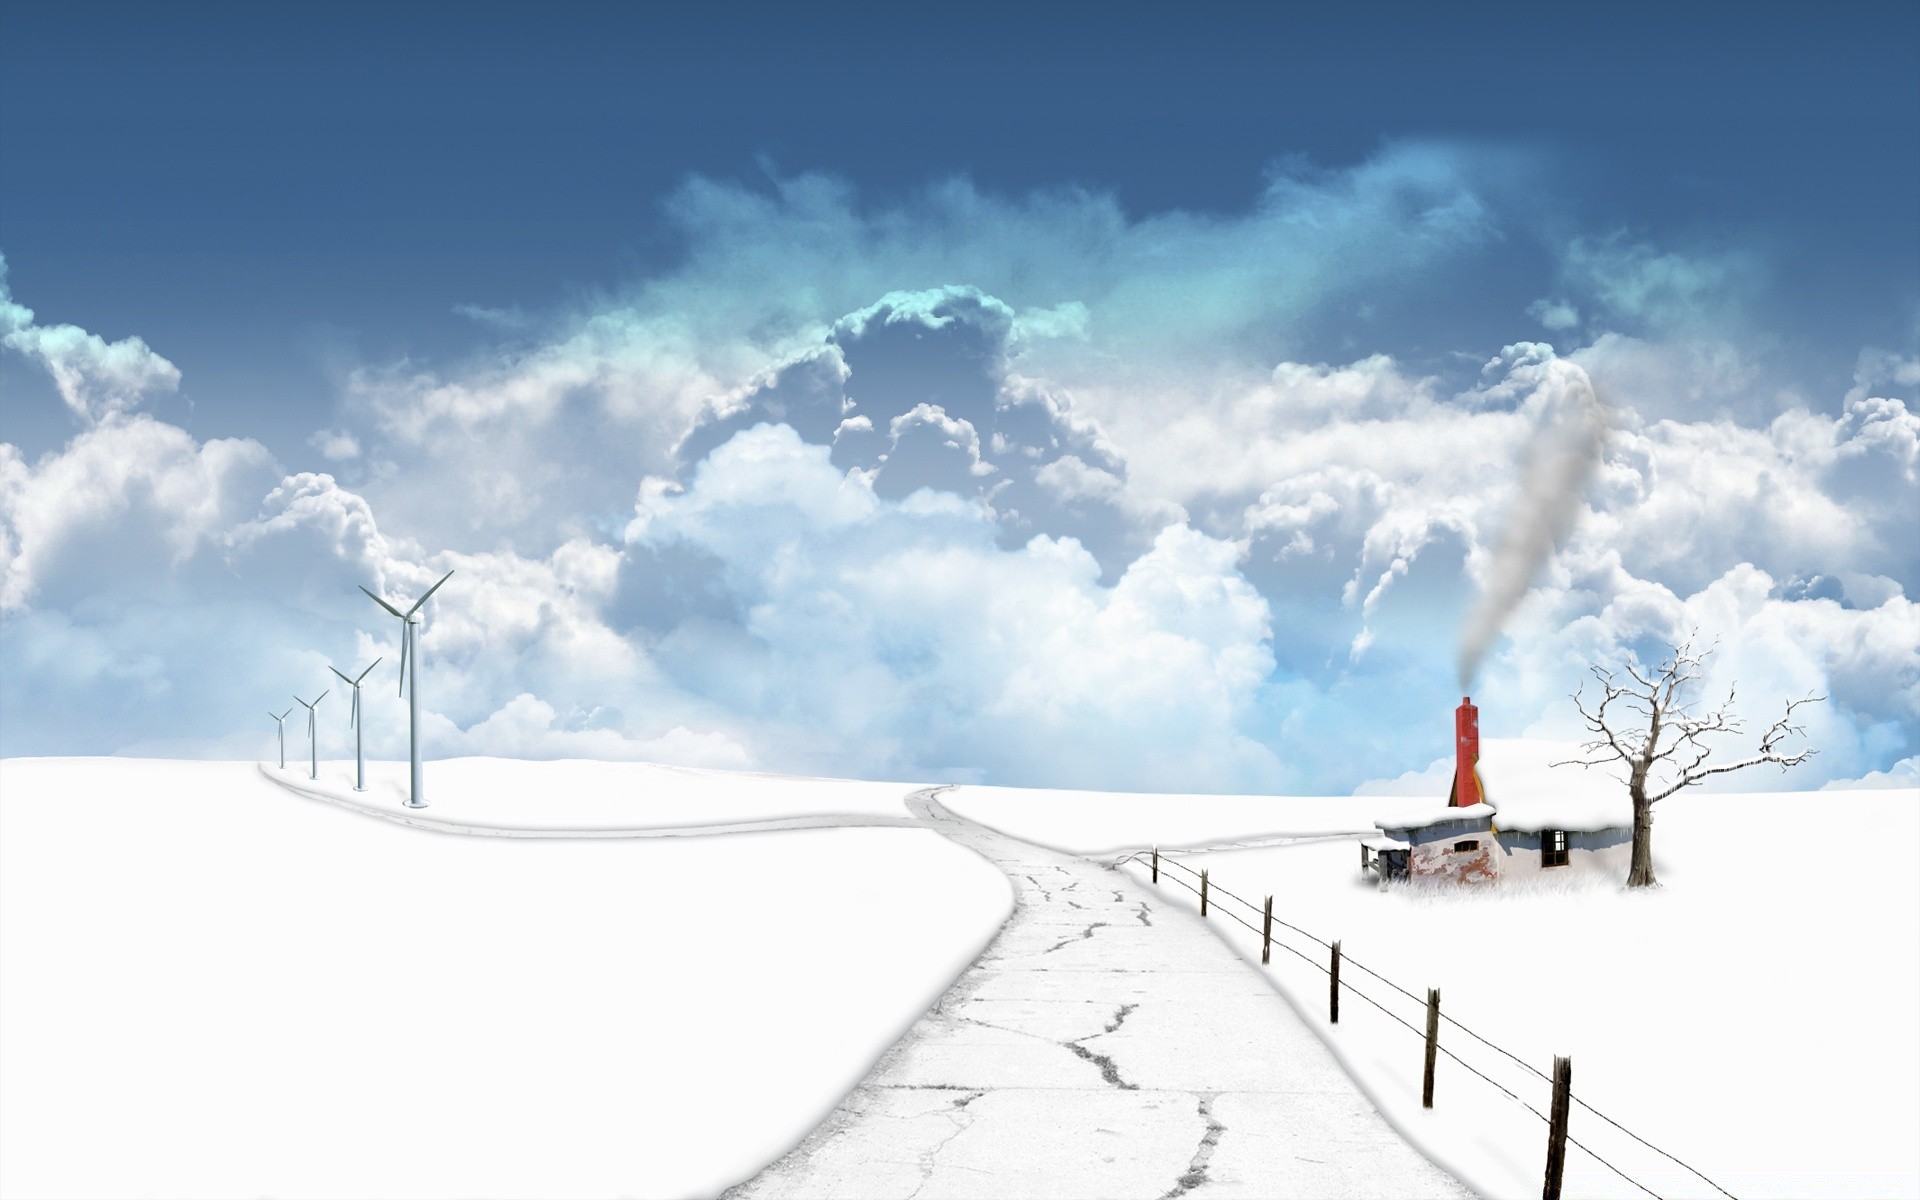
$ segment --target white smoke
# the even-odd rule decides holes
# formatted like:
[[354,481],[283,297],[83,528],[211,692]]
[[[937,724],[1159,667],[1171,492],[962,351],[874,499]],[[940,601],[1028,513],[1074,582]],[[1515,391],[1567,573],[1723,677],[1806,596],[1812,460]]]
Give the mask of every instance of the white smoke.
[[1571,527],[1584,494],[1604,451],[1608,430],[1607,414],[1585,370],[1564,360],[1550,360],[1539,390],[1545,401],[1538,426],[1527,448],[1521,494],[1496,546],[1479,601],[1463,625],[1458,659],[1461,690],[1468,690],[1484,656],[1550,556]]

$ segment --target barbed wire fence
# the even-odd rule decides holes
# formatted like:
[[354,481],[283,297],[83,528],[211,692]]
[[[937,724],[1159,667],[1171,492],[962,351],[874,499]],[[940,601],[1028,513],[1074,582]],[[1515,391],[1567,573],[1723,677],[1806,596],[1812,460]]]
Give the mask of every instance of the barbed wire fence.
[[[1285,929],[1329,951],[1332,961],[1358,970],[1408,1000],[1432,1010],[1437,1019],[1552,1086],[1555,1078],[1437,1008],[1437,992],[1424,999],[1336,948],[1337,944],[1271,914],[1271,896],[1263,907],[1212,881],[1209,870],[1197,870],[1168,854],[1156,850],[1131,852],[1112,861],[1116,869],[1131,862],[1151,866],[1156,884],[1161,866],[1169,866],[1200,881],[1197,885],[1176,874],[1167,878],[1201,898],[1201,913],[1205,916],[1216,893],[1258,915],[1263,922]],[[1360,999],[1424,1041],[1432,1041],[1432,1049],[1487,1084],[1554,1129],[1554,1119],[1420,1029],[1381,1002],[1338,975],[1336,968],[1277,938],[1229,908],[1218,910],[1262,939],[1263,953],[1271,945],[1291,954],[1333,979],[1334,995],[1342,990]],[[1738,1200],[1730,1191],[1688,1163],[1637,1134],[1569,1091],[1566,1099],[1635,1142],[1687,1171],[1729,1200]],[[1566,1132],[1562,1123],[1559,1134],[1602,1166],[1655,1200],[1665,1200],[1653,1189]]]

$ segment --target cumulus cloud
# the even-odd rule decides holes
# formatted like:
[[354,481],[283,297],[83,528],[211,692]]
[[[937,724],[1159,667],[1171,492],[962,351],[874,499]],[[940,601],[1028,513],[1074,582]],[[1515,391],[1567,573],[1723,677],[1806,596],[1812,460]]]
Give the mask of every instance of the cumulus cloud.
[[[1868,350],[1831,405],[1800,402],[1723,319],[1764,274],[1740,255],[1684,254],[1623,236],[1576,239],[1531,314],[1566,345],[1519,342],[1412,356],[1363,345],[1335,362],[1295,353],[1293,329],[1358,307],[1409,278],[1459,286],[1508,231],[1470,156],[1406,145],[1345,171],[1284,168],[1242,212],[1129,214],[1112,197],[1070,189],[1007,197],[949,180],[881,202],[811,174],[752,189],[694,179],[672,197],[665,218],[683,253],[664,271],[560,313],[468,312],[500,341],[468,361],[368,363],[347,380],[338,417],[287,467],[250,441],[202,441],[89,392],[90,427],[38,462],[0,445],[2,752],[232,746],[270,696],[397,650],[393,623],[354,589],[410,597],[454,569],[430,608],[423,693],[434,752],[595,755],[880,776],[1170,788],[1323,791],[1425,767],[1447,745],[1460,621],[1498,570],[1501,531],[1530,512],[1527,449],[1583,372],[1615,408],[1617,425],[1561,545],[1502,595],[1517,601],[1476,685],[1489,734],[1568,734],[1566,696],[1587,666],[1695,626],[1722,639],[1726,669],[1759,714],[1784,695],[1824,690],[1820,756],[1787,783],[1896,771],[1920,743],[1915,683],[1920,366],[1908,350]],[[403,753],[389,664],[367,693],[376,754]]]
[[175,391],[182,379],[179,370],[136,336],[110,342],[77,326],[66,324],[37,324],[34,311],[16,302],[9,289],[5,257],[0,255],[0,344],[40,364],[52,377],[60,396],[75,415],[90,424],[136,408],[150,393]]
[[[1738,563],[1691,595],[1629,576],[1603,551],[1540,596],[1539,606],[1491,674],[1505,701],[1541,715],[1526,730],[1532,736],[1574,737],[1579,725],[1561,700],[1589,664],[1616,665],[1633,656],[1646,663],[1687,637],[1716,646],[1698,694],[1715,701],[1736,689],[1738,710],[1747,722],[1750,737],[1779,715],[1786,701],[1817,693],[1828,700],[1795,713],[1820,755],[1782,777],[1771,771],[1746,774],[1714,784],[1722,790],[1753,790],[1784,786],[1817,786],[1826,779],[1861,777],[1911,743],[1911,732],[1920,713],[1920,605],[1897,595],[1868,610],[1828,600],[1785,600],[1778,595],[1777,581],[1749,563]],[[1729,755],[1743,744],[1732,737],[1724,748]]]
[[[960,178],[935,183],[875,208],[835,179],[810,174],[776,180],[759,190],[694,178],[667,201],[662,218],[685,252],[677,267],[575,311],[515,324],[512,341],[466,363],[369,363],[352,375],[345,399],[367,459],[361,485],[398,531],[472,549],[506,537],[521,552],[539,553],[621,509],[638,474],[664,472],[667,453],[695,428],[733,415],[774,377],[796,375],[802,362],[830,370],[835,345],[868,345],[868,381],[881,376],[889,323],[936,331],[949,319],[977,326],[1007,360],[979,367],[1038,382],[1070,374],[1088,380],[1080,417],[1098,421],[1107,403],[1131,406],[1132,388],[1106,388],[1099,381],[1170,382],[1221,371],[1221,345],[1270,344],[1288,320],[1326,301],[1460,254],[1494,236],[1490,216],[1461,155],[1411,143],[1344,170],[1277,170],[1246,213],[1207,216],[1178,212],[1131,218],[1111,195],[1068,189],[1002,197]],[[978,311],[958,315],[952,289],[974,289]],[[982,422],[937,398],[922,398],[981,430]],[[1111,571],[1122,549],[1096,546]],[[913,296],[949,311],[915,312]],[[1061,393],[1035,382],[1029,393]]]
[[1850,779],[1832,780],[1823,785],[1822,790],[1891,789],[1920,789],[1920,756],[1913,756],[1898,761],[1884,771],[1873,771],[1856,780]]
[[[790,427],[762,424],[739,432],[705,458],[682,489],[660,489],[645,497],[627,536],[638,547],[680,546],[710,559],[737,602],[738,619],[720,622],[699,613],[658,632],[658,658],[679,684],[744,714],[776,736],[806,742],[785,752],[808,761],[854,763],[863,773],[1101,781],[1110,786],[1170,785],[1177,776],[1216,787],[1244,786],[1274,771],[1272,753],[1246,733],[1271,663],[1266,605],[1236,569],[1236,548],[1181,526],[1168,527],[1110,588],[1100,584],[1098,563],[1076,541],[1040,535],[1014,549],[1001,548],[989,513],[954,494],[923,490],[889,500],[859,473],[836,468],[829,448],[805,443]],[[1173,760],[1143,748],[1172,736],[1186,748]]]
[[1039,533],[1072,537],[1094,554],[1109,582],[1165,525],[1183,519],[1177,504],[1148,501],[1126,486],[1127,465],[1096,423],[1077,411],[1070,396],[1015,371],[1023,343],[1016,332],[1021,318],[1008,304],[973,287],[954,286],[890,294],[837,320],[820,348],[768,375],[752,390],[705,413],[677,450],[683,464],[692,463],[741,430],[769,421],[785,424],[811,443],[831,446],[835,466],[859,474],[882,498],[899,499],[926,487],[976,499],[998,526],[1001,544],[1016,547]]
[[[384,535],[369,503],[325,473],[284,474],[261,445],[243,440],[197,441],[176,427],[138,415],[104,421],[35,463],[0,444],[0,644],[10,668],[0,678],[0,754],[98,752],[144,747],[175,753],[229,753],[238,730],[253,729],[265,708],[326,687],[328,663],[354,669],[378,656],[397,662],[397,630],[356,588],[417,596],[441,571],[458,569],[460,584],[435,596],[423,641],[424,689],[439,752],[568,753],[593,745],[687,762],[741,765],[746,752],[692,705],[676,703],[640,650],[614,633],[597,615],[616,585],[618,550],[578,538],[533,561],[505,551],[459,556]],[[405,753],[401,704],[382,671],[366,691],[370,751],[391,756]],[[490,719],[528,685],[551,697],[578,697],[537,731],[528,720]]]
[[747,769],[755,765],[750,752],[726,735],[711,731],[695,731],[679,725],[655,737],[640,738],[594,723],[603,713],[583,714],[572,727],[550,703],[523,691],[470,727],[442,730],[438,745],[443,755],[463,753],[534,759],[579,758],[602,760],[642,761],[714,769]]
[[29,465],[12,446],[0,446],[0,610],[15,613],[31,605],[60,609],[78,607],[107,596],[138,594],[246,521],[278,471],[265,449],[252,441],[223,439],[200,443],[178,428],[142,415],[103,422],[80,433],[61,451]]

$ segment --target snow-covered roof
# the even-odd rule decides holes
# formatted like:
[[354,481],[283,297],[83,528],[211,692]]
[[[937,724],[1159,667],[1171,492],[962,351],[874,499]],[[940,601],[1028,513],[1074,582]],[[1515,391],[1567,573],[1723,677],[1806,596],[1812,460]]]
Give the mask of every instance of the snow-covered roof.
[[1592,831],[1632,825],[1631,800],[1625,785],[1602,768],[1550,764],[1586,757],[1579,743],[1526,739],[1487,739],[1482,742],[1478,769],[1486,801],[1496,809],[1495,828],[1529,833],[1544,829]]
[[1410,848],[1410,844],[1407,840],[1385,835],[1363,838],[1361,843],[1369,849],[1382,852],[1397,850],[1405,850]]
[[1375,825],[1384,830],[1404,830],[1417,829],[1454,821],[1470,821],[1494,817],[1495,809],[1486,804],[1476,804],[1471,806],[1453,807],[1442,805],[1425,807],[1400,817],[1379,819]]
[[1483,739],[1478,767],[1485,803],[1459,808],[1447,807],[1443,795],[1434,804],[1400,817],[1375,822],[1382,830],[1406,830],[1423,828],[1449,821],[1491,816],[1496,829],[1527,833],[1547,829],[1587,831],[1629,827],[1632,823],[1631,802],[1625,786],[1603,769],[1551,764],[1583,757],[1580,743],[1527,739]]

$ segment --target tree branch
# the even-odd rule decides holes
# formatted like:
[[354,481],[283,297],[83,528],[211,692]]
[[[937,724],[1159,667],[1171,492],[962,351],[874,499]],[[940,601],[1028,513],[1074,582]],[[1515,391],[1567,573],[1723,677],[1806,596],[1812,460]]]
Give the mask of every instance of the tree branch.
[[[1687,689],[1703,677],[1707,660],[1718,648],[1718,639],[1701,651],[1693,649],[1699,633],[1696,629],[1651,672],[1630,656],[1620,669],[1633,681],[1625,684],[1609,669],[1594,664],[1589,670],[1602,689],[1597,705],[1586,700],[1584,683],[1573,695],[1574,704],[1587,729],[1598,736],[1582,744],[1582,757],[1561,760],[1550,765],[1592,768],[1620,760],[1633,769],[1649,804],[1706,779],[1770,762],[1785,769],[1803,763],[1816,752],[1810,747],[1788,755],[1779,748],[1787,738],[1806,732],[1792,720],[1798,706],[1826,700],[1825,695],[1812,695],[1788,702],[1783,716],[1763,733],[1757,754],[1731,764],[1708,766],[1713,749],[1708,735],[1741,733],[1747,726],[1735,711],[1737,684],[1730,685],[1725,700],[1703,715],[1697,715]],[[1619,710],[1645,721],[1645,733],[1636,733],[1622,725]],[[1671,782],[1647,787],[1647,776],[1657,768],[1662,776],[1673,770]]]

